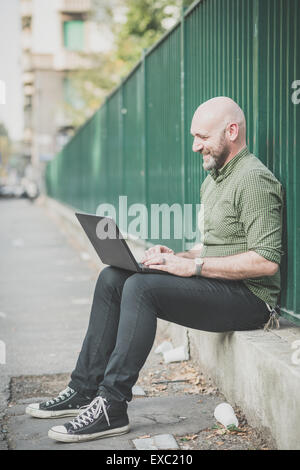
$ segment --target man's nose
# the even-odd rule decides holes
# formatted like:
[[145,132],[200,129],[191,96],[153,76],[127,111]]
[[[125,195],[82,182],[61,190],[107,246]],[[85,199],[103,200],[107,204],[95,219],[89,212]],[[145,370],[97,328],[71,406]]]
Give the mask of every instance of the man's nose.
[[193,142],[192,150],[195,152],[199,152],[199,151],[201,152],[203,148],[203,145],[200,139],[199,138],[195,138]]

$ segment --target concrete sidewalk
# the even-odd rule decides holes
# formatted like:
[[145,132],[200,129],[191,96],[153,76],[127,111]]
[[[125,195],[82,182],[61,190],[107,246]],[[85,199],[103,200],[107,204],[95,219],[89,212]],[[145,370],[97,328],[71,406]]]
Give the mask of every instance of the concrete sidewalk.
[[41,208],[32,204],[27,199],[20,200],[0,200],[1,222],[0,242],[1,248],[0,278],[1,282],[0,301],[0,339],[6,344],[6,365],[0,364],[0,412],[5,409],[9,395],[9,380],[14,376],[51,374],[72,370],[81,344],[83,332],[87,325],[88,313],[88,306],[91,301],[96,274],[81,259],[79,253],[74,251],[66,242],[65,238]]
[[[40,420],[26,416],[24,412],[27,403],[39,400],[34,387],[47,391],[45,383],[62,374],[66,382],[56,391],[54,397],[67,383],[68,374],[73,370],[87,326],[94,288],[100,267],[99,262],[90,258],[74,238],[62,231],[43,206],[22,200],[0,200],[2,230],[0,236],[2,261],[0,275],[1,286],[0,299],[0,340],[6,343],[6,364],[0,364],[0,417],[2,424],[0,435],[0,449],[106,449],[110,450],[125,449],[134,449],[133,440],[143,436],[174,435],[179,449],[217,449],[222,446],[233,449],[266,448],[266,443],[254,438],[242,415],[239,422],[244,426],[244,434],[238,435],[228,433],[217,427],[213,414],[215,406],[225,399],[202,377],[197,378],[189,361],[166,366],[158,355],[152,352],[163,337],[164,328],[159,328],[157,339],[137,382],[145,388],[146,397],[134,397],[128,408],[131,427],[130,433],[117,437],[78,444],[61,444],[47,439],[48,428],[67,420]],[[172,377],[184,379],[186,383],[172,383]],[[167,379],[162,381],[165,385],[155,385],[154,379]],[[40,399],[54,395],[43,394]]]

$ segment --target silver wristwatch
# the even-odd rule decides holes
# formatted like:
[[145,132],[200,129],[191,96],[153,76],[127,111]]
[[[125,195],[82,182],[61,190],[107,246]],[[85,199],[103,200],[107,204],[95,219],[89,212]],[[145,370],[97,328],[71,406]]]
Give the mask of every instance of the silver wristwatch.
[[204,263],[204,259],[202,258],[195,258],[194,260],[196,269],[195,271],[195,275],[197,276],[201,276],[202,267]]

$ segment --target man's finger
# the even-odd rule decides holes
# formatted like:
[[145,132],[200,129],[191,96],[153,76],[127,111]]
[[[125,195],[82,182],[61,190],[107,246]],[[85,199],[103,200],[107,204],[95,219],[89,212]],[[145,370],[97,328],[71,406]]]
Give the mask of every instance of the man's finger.
[[158,253],[157,252],[154,248],[149,248],[151,249],[146,250],[144,254],[144,257],[141,262],[143,263],[150,258],[154,255]]
[[154,257],[150,259],[147,259],[145,263],[143,263],[147,265],[154,264],[160,264],[161,262],[161,257]]
[[166,259],[165,255],[160,254],[159,256],[157,255],[147,260],[145,264],[165,264],[167,261],[167,257]]
[[164,264],[165,265],[159,264],[152,264],[148,266],[148,267],[152,269],[156,269],[164,271],[168,271],[168,267]]

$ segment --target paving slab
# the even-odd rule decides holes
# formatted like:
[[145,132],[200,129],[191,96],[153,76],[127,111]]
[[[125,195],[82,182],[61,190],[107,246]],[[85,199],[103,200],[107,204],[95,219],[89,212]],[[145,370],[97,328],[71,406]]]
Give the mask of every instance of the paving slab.
[[142,387],[141,387],[138,385],[134,385],[132,389],[132,394],[135,396],[145,396],[146,394]]
[[161,450],[170,449],[180,449],[173,435],[169,434],[159,434],[161,435],[156,435],[151,438],[144,438],[132,440],[135,446],[137,450],[156,450],[163,449]]

